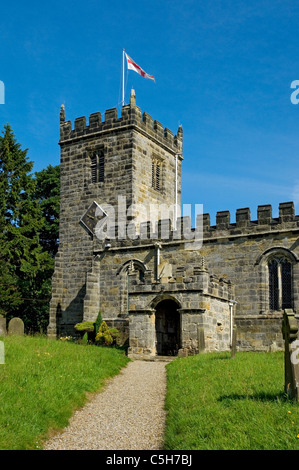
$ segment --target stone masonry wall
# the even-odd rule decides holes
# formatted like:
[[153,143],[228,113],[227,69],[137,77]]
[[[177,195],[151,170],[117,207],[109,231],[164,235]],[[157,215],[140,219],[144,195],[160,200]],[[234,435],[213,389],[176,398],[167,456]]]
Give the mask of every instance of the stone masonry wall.
[[229,350],[230,344],[230,317],[229,300],[232,294],[232,287],[230,283],[223,283],[223,281],[210,276],[208,272],[200,267],[193,267],[192,281],[179,270],[175,278],[168,282],[152,284],[152,290],[148,289],[151,280],[140,282],[137,277],[130,279],[129,298],[130,347],[129,353],[134,356],[140,354],[149,354],[154,355],[156,351],[155,342],[155,321],[156,307],[165,300],[171,300],[177,307],[177,311],[180,317],[179,327],[180,344],[178,348],[191,354],[198,352],[198,327],[204,328],[206,348],[207,351],[217,350],[222,351]]
[[[163,275],[173,276],[175,271],[173,266],[180,267],[186,270],[203,256],[209,271],[221,278],[231,280],[235,288],[234,300],[238,302],[234,310],[235,321],[238,327],[238,344],[240,349],[268,350],[276,347],[282,347],[281,322],[282,312],[272,312],[269,308],[269,289],[267,265],[268,257],[274,253],[283,254],[292,262],[293,292],[293,308],[298,312],[298,283],[299,279],[298,246],[298,217],[294,213],[294,207],[292,203],[282,203],[280,207],[280,213],[279,218],[265,217],[265,213],[271,216],[271,207],[259,206],[258,211],[258,220],[249,220],[248,215],[248,210],[237,210],[237,220],[235,224],[229,224],[228,212],[217,214],[217,225],[212,227],[207,223],[208,217],[204,214],[204,237],[202,249],[189,252],[183,249],[183,243],[173,241],[174,231],[170,235],[169,240],[162,240],[161,249],[160,269]],[[134,241],[133,250],[137,253],[138,249],[149,241],[139,239]],[[131,258],[129,243],[123,242],[123,248]],[[151,255],[147,254],[153,261],[155,259],[154,239]],[[240,220],[240,214],[247,217]],[[156,269],[153,262],[151,269]],[[189,309],[194,305],[190,304]]]
[[279,204],[279,218],[272,218],[272,209],[270,205],[257,207],[258,220],[251,220],[249,209],[238,209],[236,213],[236,223],[230,224],[230,213],[226,211],[217,213],[216,226],[209,226],[209,214],[204,214],[204,241],[201,253],[205,258],[208,269],[217,275],[227,277],[235,285],[235,299],[238,303],[235,308],[236,322],[238,329],[238,344],[240,349],[249,350],[268,350],[272,348],[284,346],[281,331],[282,311],[274,312],[269,309],[269,284],[267,263],[270,256],[275,254],[286,256],[292,264],[293,309],[299,313],[299,265],[298,261],[299,251],[298,243],[299,223],[299,217],[295,216],[294,207],[292,202]]
[[[94,253],[98,253],[94,259],[93,268],[88,277],[84,308],[84,320],[94,321],[99,308],[103,317],[110,325],[121,319],[129,321],[130,354],[155,354],[155,305],[165,299],[172,299],[177,303],[181,321],[181,347],[195,353],[198,347],[197,326],[205,327],[207,350],[214,348],[227,350],[229,346],[229,310],[228,303],[233,294],[233,288],[230,282],[212,276],[206,271],[204,261],[198,250],[186,250],[183,241],[165,241],[157,245],[156,241],[146,239],[133,242],[123,241],[121,247],[117,241],[111,241],[111,246],[108,250],[95,242]],[[124,310],[120,309],[124,301],[125,305]]]

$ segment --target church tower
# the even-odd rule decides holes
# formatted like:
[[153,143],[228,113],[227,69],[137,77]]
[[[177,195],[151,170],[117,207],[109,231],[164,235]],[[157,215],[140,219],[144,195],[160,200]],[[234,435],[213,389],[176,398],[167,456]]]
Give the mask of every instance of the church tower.
[[[48,329],[49,336],[72,333],[74,325],[84,319],[84,300],[86,303],[86,282],[93,263],[96,222],[99,215],[107,214],[109,221],[113,220],[110,213],[114,210],[115,228],[112,234],[111,228],[107,236],[114,238],[117,245],[119,238],[119,220],[125,216],[127,223],[133,220],[137,238],[140,233],[140,223],[149,220],[149,209],[163,206],[174,209],[175,203],[180,207],[181,195],[182,130],[181,125],[175,135],[144,111],[143,115],[136,103],[135,93],[132,89],[129,104],[122,107],[120,118],[115,108],[106,110],[103,122],[100,112],[89,115],[88,125],[85,117],[76,118],[73,128],[71,122],[65,120],[65,110],[63,105],[60,112],[61,190],[59,248],[55,262],[55,270],[52,283],[52,297],[50,305],[50,321]],[[126,230],[122,224],[122,237],[127,236]],[[180,215],[173,209],[173,216]],[[158,212],[155,217],[160,218]]]

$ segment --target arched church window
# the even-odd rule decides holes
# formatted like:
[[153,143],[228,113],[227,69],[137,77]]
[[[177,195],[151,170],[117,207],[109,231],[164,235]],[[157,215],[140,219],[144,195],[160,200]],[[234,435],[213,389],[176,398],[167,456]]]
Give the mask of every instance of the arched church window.
[[141,261],[134,259],[126,262],[119,270],[117,274],[120,279],[120,310],[121,314],[127,314],[129,305],[128,306],[129,284],[129,273],[136,272],[136,277],[139,282],[144,282],[144,275],[146,267]]
[[268,263],[269,281],[269,306],[271,311],[279,310],[287,308],[292,308],[292,265],[290,261],[284,257],[276,257],[270,259]]

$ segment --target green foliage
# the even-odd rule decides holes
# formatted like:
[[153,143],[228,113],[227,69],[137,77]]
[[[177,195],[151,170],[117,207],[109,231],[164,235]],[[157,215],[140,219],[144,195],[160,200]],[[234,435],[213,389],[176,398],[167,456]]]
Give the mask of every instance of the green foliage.
[[109,328],[106,323],[105,321],[102,321],[97,334],[95,338],[95,342],[100,345],[107,346],[109,346],[116,345],[120,336],[119,331],[115,328]]
[[50,167],[32,176],[33,163],[27,159],[27,150],[22,150],[9,124],[7,124],[0,139],[0,312],[9,319],[14,316],[18,316],[22,318],[25,324],[26,331],[45,331],[48,322],[49,306],[51,291],[51,279],[54,267],[54,256],[57,250],[58,236],[59,196],[59,167]]
[[94,324],[93,322],[85,321],[86,322],[77,323],[74,328],[77,331],[82,335],[82,344],[86,344],[85,345],[89,344],[94,343],[95,333]]
[[102,319],[101,312],[99,311],[95,324],[95,334],[97,335],[99,328],[102,323],[103,320]]
[[13,272],[9,265],[5,262],[2,256],[0,250],[0,314],[5,316],[8,310],[16,310],[22,303],[21,293],[18,286],[17,278],[13,274]]
[[68,341],[53,341],[41,336],[33,337],[6,336],[2,338],[5,348],[5,364],[1,365],[0,386],[1,405],[0,410],[0,450],[20,450],[39,449],[42,445],[42,441],[52,429],[58,430],[67,426],[75,409],[83,406],[86,402],[87,392],[93,393],[100,391],[106,382],[107,378],[115,376],[128,363],[129,359],[117,349],[103,348],[93,346],[87,347]]
[[53,266],[53,261],[48,253],[43,250],[39,242],[39,233],[43,220],[41,209],[38,202],[34,197],[35,183],[31,173],[33,165],[27,158],[27,150],[22,150],[8,123],[4,128],[3,135],[0,139],[0,246],[0,268],[5,267],[0,273],[0,311],[9,317],[16,316],[21,316],[25,322],[30,317],[32,324],[36,321],[36,315],[32,315],[33,305],[27,301],[31,300],[36,301],[45,293],[44,278]]
[[82,339],[82,344],[87,345],[88,343],[88,332],[85,332]]
[[99,312],[96,322],[84,321],[86,322],[77,323],[74,328],[77,331],[84,334],[82,340],[83,344],[91,343],[95,343],[99,345],[106,346],[117,345],[119,340],[120,336],[118,329],[108,327],[105,321],[102,320],[101,313]]
[[85,321],[86,322],[77,323],[74,328],[75,328],[76,331],[81,332],[93,332],[94,330],[94,324],[93,322]]
[[38,200],[43,218],[43,224],[40,230],[39,239],[40,239],[40,243],[44,250],[51,254],[54,257],[58,250],[59,230],[60,193],[60,167],[48,165],[47,168],[35,173],[35,188],[34,197]]

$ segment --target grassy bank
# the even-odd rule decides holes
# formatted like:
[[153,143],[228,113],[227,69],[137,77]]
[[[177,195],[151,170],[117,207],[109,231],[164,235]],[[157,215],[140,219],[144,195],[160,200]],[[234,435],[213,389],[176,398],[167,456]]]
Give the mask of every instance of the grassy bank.
[[165,449],[186,450],[200,449],[205,450],[273,450],[277,449],[299,450],[299,404],[290,401],[284,394],[284,357],[282,352],[275,353],[238,353],[233,360],[226,353],[203,354],[187,358],[178,359],[167,365],[168,387],[166,402],[168,413],[165,441]]
[[87,392],[95,392],[101,389],[106,379],[115,375],[127,364],[128,360],[123,353],[116,349],[92,346],[85,346],[72,343],[51,340],[41,337],[23,337],[11,336],[0,339],[4,342],[5,352],[5,364],[0,364],[0,450],[31,449],[37,449],[41,446],[40,442],[50,429],[59,429],[65,427],[75,409],[83,405],[86,401]]
[[[299,404],[288,399],[284,393],[284,361],[283,352],[273,353],[238,353],[233,360],[228,353],[203,354],[186,358],[179,358],[167,365],[167,384],[166,407],[168,412],[164,447],[168,450],[277,450],[299,450]],[[40,337],[1,337],[5,347],[5,364],[0,364],[0,450],[40,449],[42,441],[49,431],[65,428],[74,410],[85,404],[87,394],[99,391],[107,379],[115,375],[127,364],[128,360],[119,350],[50,340]]]

